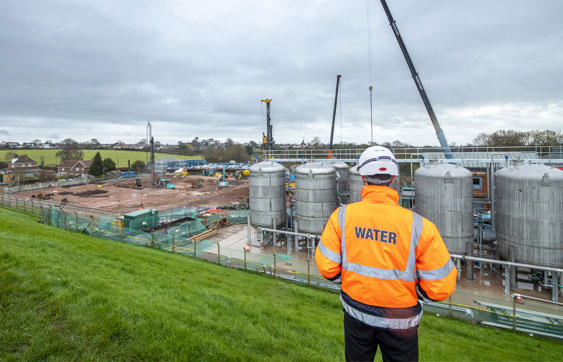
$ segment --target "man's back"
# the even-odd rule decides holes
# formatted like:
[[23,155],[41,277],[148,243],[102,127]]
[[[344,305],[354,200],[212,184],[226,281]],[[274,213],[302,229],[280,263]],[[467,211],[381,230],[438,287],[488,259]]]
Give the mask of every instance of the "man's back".
[[[346,206],[344,235],[346,259],[345,263],[361,265],[365,270],[370,271],[374,274],[381,270],[382,278],[365,277],[361,274],[361,270],[352,271],[342,270],[342,289],[355,296],[355,300],[370,305],[395,308],[411,307],[417,303],[414,278],[404,275],[412,246],[413,212],[403,208],[396,203],[397,192],[387,187],[368,188],[362,201]],[[391,274],[387,271],[397,271]]]
[[418,301],[418,295],[436,300],[443,300],[454,292],[457,271],[435,225],[421,216],[398,205],[398,192],[388,187],[399,174],[398,165],[392,152],[382,146],[372,146],[365,150],[360,157],[357,168],[364,183],[361,202],[342,206],[331,215],[326,225],[317,248],[315,258],[319,270],[324,277],[337,283],[342,282],[341,299],[344,311],[345,349],[346,360],[372,360],[379,346],[382,350],[383,360],[418,360],[418,345],[417,328],[423,311]]

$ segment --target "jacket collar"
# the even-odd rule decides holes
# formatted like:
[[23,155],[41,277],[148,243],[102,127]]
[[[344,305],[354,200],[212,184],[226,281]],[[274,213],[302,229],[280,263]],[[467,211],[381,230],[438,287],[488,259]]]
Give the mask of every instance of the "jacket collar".
[[369,185],[365,185],[362,189],[361,193],[362,197],[362,201],[366,201],[371,202],[383,204],[394,205],[398,205],[399,196],[398,192],[390,187],[384,186]]

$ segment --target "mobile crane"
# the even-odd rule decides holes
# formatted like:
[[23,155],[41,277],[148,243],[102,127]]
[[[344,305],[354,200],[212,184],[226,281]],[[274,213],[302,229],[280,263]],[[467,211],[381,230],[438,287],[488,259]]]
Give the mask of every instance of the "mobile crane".
[[380,0],[394,34],[397,40],[413,79],[428,113],[434,127],[438,139],[447,159],[453,159],[453,156],[445,135],[439,124],[428,97],[417,72],[397,27],[396,22],[393,17],[385,0]]

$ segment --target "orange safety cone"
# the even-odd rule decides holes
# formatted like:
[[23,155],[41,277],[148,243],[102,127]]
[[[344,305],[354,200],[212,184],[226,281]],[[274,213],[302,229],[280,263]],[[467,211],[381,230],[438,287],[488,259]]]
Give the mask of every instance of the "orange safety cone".
[[520,291],[518,291],[518,294],[516,302],[520,304],[523,304],[523,300],[521,296]]

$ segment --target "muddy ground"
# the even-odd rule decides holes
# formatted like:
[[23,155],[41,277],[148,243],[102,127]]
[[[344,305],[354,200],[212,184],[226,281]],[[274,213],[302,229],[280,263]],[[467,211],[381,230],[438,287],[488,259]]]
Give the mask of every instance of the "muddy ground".
[[[147,176],[141,179],[142,188],[136,187],[136,179],[103,182],[96,184],[83,185],[70,187],[57,187],[52,190],[52,198],[54,202],[73,206],[93,208],[119,214],[127,213],[140,208],[154,208],[160,211],[189,205],[196,206],[208,206],[213,208],[220,205],[226,205],[239,202],[248,202],[249,189],[248,180],[228,180],[230,186],[219,189],[216,178],[203,176],[180,176],[167,178],[175,185],[173,189],[161,187],[155,188],[150,188],[150,180]],[[49,190],[36,190],[17,194],[28,198],[40,193],[49,194]],[[204,187],[198,188],[192,188],[192,183],[197,183],[199,180]]]

